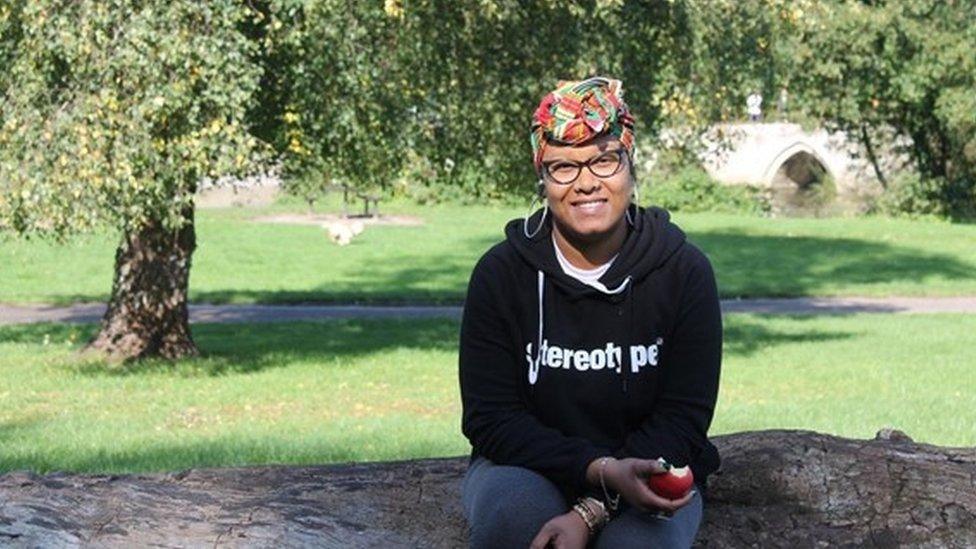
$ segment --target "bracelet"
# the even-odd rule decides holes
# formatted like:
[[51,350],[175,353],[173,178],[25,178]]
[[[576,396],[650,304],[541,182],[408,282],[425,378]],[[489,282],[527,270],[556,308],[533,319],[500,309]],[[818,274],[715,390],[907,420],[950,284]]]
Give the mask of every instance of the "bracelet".
[[580,500],[580,502],[574,505],[572,509],[582,518],[588,530],[590,535],[594,535],[596,531],[596,521],[592,514],[591,510]]
[[612,512],[616,512],[619,504],[620,495],[618,494],[613,498],[610,497],[604,479],[604,470],[605,464],[609,457],[602,457],[599,463],[599,475],[601,486],[603,490],[605,500],[607,504],[606,507]]
[[606,525],[609,520],[609,515],[605,510],[602,503],[595,498],[589,497],[577,499],[577,503],[573,506],[573,510],[582,518],[588,529],[590,534],[593,535],[600,529]]
[[582,503],[587,506],[588,506],[597,518],[597,527],[601,529],[609,522],[610,517],[603,503],[599,499],[588,496],[582,499]]

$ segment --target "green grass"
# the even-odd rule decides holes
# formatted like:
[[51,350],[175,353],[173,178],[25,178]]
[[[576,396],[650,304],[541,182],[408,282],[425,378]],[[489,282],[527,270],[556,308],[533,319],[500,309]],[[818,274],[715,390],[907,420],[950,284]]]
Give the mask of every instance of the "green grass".
[[[273,207],[255,210],[238,209],[198,211],[198,242],[190,282],[191,299],[198,302],[233,303],[355,302],[461,302],[470,271],[479,256],[501,237],[506,220],[524,215],[524,208],[477,206],[420,206],[404,204],[384,204],[384,212],[414,215],[424,219],[423,227],[372,226],[345,248],[331,244],[320,227],[255,223],[250,219],[261,214],[303,209],[295,200],[285,200]],[[772,219],[720,214],[676,214],[675,219],[714,262],[722,296],[937,295],[976,295],[976,225],[874,218]],[[100,234],[79,238],[64,246],[34,241],[0,240],[0,302],[61,304],[79,301],[105,301],[110,290],[116,234]]]
[[[400,459],[466,454],[469,448],[461,433],[456,364],[457,322],[448,320],[371,321],[195,326],[195,336],[207,357],[178,363],[145,362],[130,370],[80,358],[73,352],[94,327],[50,324],[0,327],[0,472],[15,469],[127,472],[276,463],[299,464]],[[976,364],[976,315],[867,315],[824,317],[773,317],[734,314],[726,320],[726,347],[721,390],[711,434],[770,428],[810,429],[855,438],[870,438],[883,426],[899,427],[918,441],[954,446],[976,446],[976,395],[972,373]]]

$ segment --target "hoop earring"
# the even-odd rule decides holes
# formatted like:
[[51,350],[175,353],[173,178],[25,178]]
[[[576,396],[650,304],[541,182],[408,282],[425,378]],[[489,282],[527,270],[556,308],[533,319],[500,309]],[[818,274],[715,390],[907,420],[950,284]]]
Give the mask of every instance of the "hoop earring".
[[[636,182],[634,182],[633,197],[630,204],[625,211],[625,216],[628,223],[631,227],[635,227],[635,219],[639,212],[639,197],[638,188]],[[632,204],[634,207],[634,215],[632,216],[630,212],[630,207]]]
[[541,195],[537,195],[533,200],[525,217],[525,220],[523,226],[523,234],[528,239],[532,239],[538,234],[545,222],[545,219],[548,212],[548,201],[544,201],[544,209],[539,223],[535,230],[530,235],[528,231],[528,226],[529,218],[535,206]]

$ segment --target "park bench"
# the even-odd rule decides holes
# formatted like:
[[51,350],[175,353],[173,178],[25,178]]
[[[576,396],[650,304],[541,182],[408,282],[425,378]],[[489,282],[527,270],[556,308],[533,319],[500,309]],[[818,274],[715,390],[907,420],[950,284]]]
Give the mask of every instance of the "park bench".
[[365,192],[345,184],[331,184],[326,186],[327,191],[337,192],[341,191],[343,195],[343,217],[350,217],[349,209],[353,202],[358,199],[363,201],[363,211],[361,216],[366,218],[379,216],[378,203],[381,197],[378,194]]

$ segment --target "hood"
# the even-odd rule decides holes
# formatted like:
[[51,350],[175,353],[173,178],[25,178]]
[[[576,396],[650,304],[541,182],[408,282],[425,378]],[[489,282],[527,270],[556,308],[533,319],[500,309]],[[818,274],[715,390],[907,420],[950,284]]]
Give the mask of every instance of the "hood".
[[[543,217],[544,210],[538,210],[527,219],[512,220],[506,226],[505,231],[507,240],[521,257],[537,271],[538,329],[535,359],[529,370],[529,383],[533,390],[541,361],[541,346],[544,336],[544,323],[545,315],[544,298],[547,279],[562,289],[569,300],[577,300],[585,296],[598,293],[615,302],[625,300],[629,301],[629,319],[628,326],[632,329],[634,321],[632,286],[665,263],[685,243],[685,233],[671,222],[667,211],[657,207],[639,208],[633,227],[628,222],[628,233],[615,261],[599,280],[606,289],[588,285],[564,273],[556,257],[552,241],[552,225],[551,216]],[[621,382],[622,392],[627,392],[627,374],[624,368]],[[532,230],[526,230],[526,222]]]
[[[639,208],[635,225],[631,227],[615,261],[599,281],[612,291],[620,289],[627,281],[638,282],[665,263],[685,242],[685,233],[670,221],[670,214],[665,210],[657,207]],[[601,291],[565,274],[558,263],[552,244],[552,225],[551,216],[547,215],[542,227],[530,238],[526,238],[525,219],[514,219],[507,224],[505,230],[507,240],[527,263],[565,290],[570,299],[577,299],[585,295]],[[541,208],[529,217],[528,224],[531,229],[537,227],[543,212]]]

